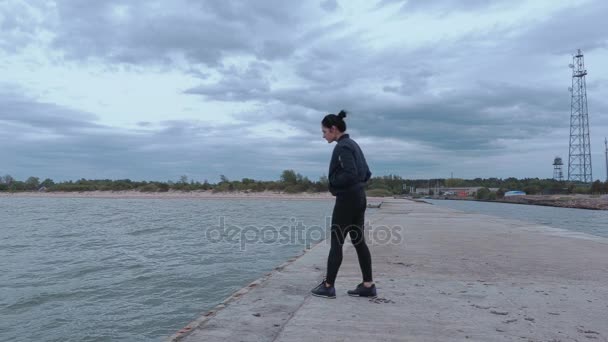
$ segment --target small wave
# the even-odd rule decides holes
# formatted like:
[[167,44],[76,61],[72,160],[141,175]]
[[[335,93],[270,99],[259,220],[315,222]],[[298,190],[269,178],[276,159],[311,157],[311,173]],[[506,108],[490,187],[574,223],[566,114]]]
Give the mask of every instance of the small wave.
[[157,228],[150,228],[138,230],[133,231],[126,233],[127,235],[136,236],[142,235],[151,234],[165,230],[168,227],[159,227]]
[[6,308],[10,310],[19,310],[26,309],[37,306],[47,303],[55,301],[66,301],[68,302],[76,298],[83,298],[89,296],[91,292],[81,291],[74,291],[72,292],[42,293],[31,297],[23,298],[19,299],[14,303],[7,305]]

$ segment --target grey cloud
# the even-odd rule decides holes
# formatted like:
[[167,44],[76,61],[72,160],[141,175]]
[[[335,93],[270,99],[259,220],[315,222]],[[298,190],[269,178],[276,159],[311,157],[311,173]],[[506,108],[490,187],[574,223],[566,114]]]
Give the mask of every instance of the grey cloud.
[[375,4],[375,8],[378,9],[385,8],[383,7],[388,6],[396,4],[403,6],[408,0],[380,0]]
[[235,22],[244,22],[249,24],[262,23],[268,23],[272,24],[289,22],[295,25],[298,21],[298,13],[299,5],[292,3],[287,3],[281,0],[257,1],[253,2],[244,0],[238,1],[231,1],[229,2],[218,0],[207,1],[204,3],[194,0],[188,2],[195,6],[200,6],[215,13],[219,18]]
[[[35,40],[38,32],[51,31],[54,37],[53,46],[65,52],[67,57],[76,59],[101,58],[111,62],[139,64],[146,62],[169,63],[176,54],[181,54],[193,62],[214,66],[224,57],[231,54],[252,55],[261,59],[274,59],[291,54],[295,47],[287,43],[293,39],[302,20],[301,4],[276,0],[266,1],[230,1],[212,0],[203,2],[191,0],[164,1],[159,3],[140,0],[125,2],[115,0],[94,2],[78,0],[65,0],[54,2],[42,2],[23,4],[19,1],[10,2],[0,7],[0,15],[3,35],[0,39],[0,47],[7,49],[16,44],[25,45]],[[31,13],[38,12],[39,17]]]
[[[530,140],[550,136],[555,130],[568,130],[569,120],[569,98],[567,93],[558,89],[550,90],[497,84],[493,85],[484,84],[484,88],[491,88],[486,94],[479,88],[474,98],[475,91],[466,92],[466,99],[456,94],[437,99],[433,102],[411,105],[378,107],[374,112],[362,112],[365,118],[360,124],[365,130],[365,134],[377,136],[390,136],[410,141],[418,141],[445,151],[485,151],[495,154],[507,153],[511,146],[503,146],[500,140],[517,140],[523,143]],[[596,108],[595,113],[599,113],[608,108]],[[603,124],[594,117],[594,124],[599,125]],[[567,133],[562,141],[566,141]]]
[[589,52],[595,49],[608,47],[608,27],[605,23],[606,13],[608,13],[608,2],[601,0],[591,2],[567,8],[536,25],[530,25],[528,29],[524,29],[522,34],[515,37],[509,45],[511,49],[517,49],[518,53],[572,54],[579,48]]
[[42,31],[43,24],[40,18],[50,7],[48,3],[38,3],[39,7],[35,8],[26,2],[18,1],[4,1],[0,3],[0,36],[0,49],[10,52],[16,52],[25,46],[29,43],[38,39],[37,35]]
[[260,56],[264,56],[264,58],[270,60],[274,60],[289,56],[291,54],[295,51],[297,47],[293,43],[291,40],[283,40],[275,39],[273,40],[266,40],[262,42],[261,47],[257,50]]
[[466,0],[462,1],[456,0],[427,0],[423,1],[417,0],[381,0],[376,3],[376,10],[391,5],[399,4],[401,11],[408,12],[428,10],[437,11],[466,11],[478,9],[482,9],[495,4],[513,4],[513,1],[503,0]]
[[[407,66],[396,79],[401,83],[396,87],[384,86],[384,90],[396,92],[395,96],[379,96],[381,89],[360,88],[359,84],[365,84],[369,76],[379,71],[376,67],[358,74],[341,71],[327,63],[328,70],[319,70],[307,75],[312,85],[288,89],[282,89],[259,93],[257,100],[265,103],[276,101],[299,109],[300,113],[311,111],[318,114],[310,116],[302,114],[290,115],[288,121],[296,127],[311,127],[310,134],[316,130],[322,113],[333,112],[345,107],[361,115],[360,127],[365,127],[365,135],[376,136],[387,136],[413,141],[448,150],[486,150],[500,148],[493,143],[498,139],[531,137],[549,131],[554,127],[567,124],[567,120],[555,120],[567,114],[569,99],[567,92],[560,89],[542,88],[496,82],[473,82],[457,90],[436,95],[426,94],[427,80],[435,74],[427,70],[408,72]],[[395,61],[387,59],[379,73],[386,74]],[[256,100],[248,93],[240,95],[246,100]],[[370,84],[382,84],[381,80],[371,78]],[[223,99],[222,91],[213,99]],[[267,120],[272,117],[265,113]]]
[[320,6],[321,8],[328,12],[332,12],[336,11],[339,7],[337,0],[326,0],[322,2],[321,1]]
[[32,127],[41,128],[55,128],[59,133],[71,130],[97,128],[101,127],[93,122],[98,118],[93,115],[61,107],[54,104],[36,102],[30,99],[17,97],[13,93],[9,96],[5,95],[0,98],[0,121],[24,124]]
[[[63,21],[59,28],[58,36],[54,43],[58,47],[68,52],[70,56],[75,58],[104,57],[116,62],[137,63],[144,61],[167,62],[171,53],[181,52],[187,57],[208,64],[214,64],[227,52],[244,51],[253,48],[239,38],[242,33],[238,28],[223,22],[204,17],[200,18],[193,14],[169,14],[153,13],[151,9],[135,8],[136,15],[144,17],[122,23],[114,23],[97,13],[82,13],[79,9],[63,5],[61,15]],[[85,15],[84,21],[70,19]]]
[[419,1],[409,0],[404,3],[402,9],[406,11],[411,10],[419,10],[448,9],[453,10],[453,9],[465,11],[475,9],[484,8],[493,4],[513,4],[515,1],[507,0],[467,0],[463,1],[459,0],[433,0]]
[[[568,126],[569,102],[568,94],[557,89],[542,89],[496,83],[478,85],[474,88],[466,89],[441,96],[424,98],[423,101],[410,102],[399,99],[375,98],[373,93],[360,93],[350,94],[348,90],[337,90],[329,88],[309,89],[295,89],[288,92],[274,93],[273,97],[293,106],[288,112],[293,114],[285,117],[286,122],[294,126],[310,128],[311,135],[315,132],[324,113],[335,112],[345,107],[353,112],[346,121],[366,136],[391,137],[406,141],[415,141],[444,150],[473,151],[500,149],[495,144],[496,139],[523,139],[547,133],[556,128]],[[297,110],[297,108],[309,108],[313,111],[303,109]],[[304,97],[302,93],[310,95]]]
[[314,44],[318,42],[328,35],[339,30],[347,26],[343,20],[339,20],[328,24],[320,25],[322,24],[315,25],[305,31],[296,38],[296,43],[301,45],[314,46]]
[[154,180],[176,179],[183,173],[194,179],[215,181],[222,173],[233,179],[248,177],[260,179],[277,179],[283,169],[293,168],[314,177],[325,171],[326,151],[317,143],[320,138],[312,139],[307,136],[288,140],[279,145],[275,139],[258,137],[249,132],[250,124],[218,125],[189,120],[169,120],[156,123],[140,123],[137,129],[122,129],[95,123],[95,117],[89,114],[26,98],[15,99],[14,95],[0,94],[0,143],[3,147],[0,151],[0,159],[5,161],[0,172],[22,179],[29,176],[48,177],[58,180],[86,178],[124,178]]
[[66,52],[68,57],[80,59],[89,57],[102,58],[115,62],[139,64],[143,62],[169,63],[175,54],[181,54],[193,62],[216,66],[226,56],[233,54],[252,55],[258,58],[270,60],[291,54],[295,47],[288,44],[302,19],[298,3],[278,1],[233,1],[229,2],[216,0],[202,2],[190,0],[178,0],[159,4],[139,0],[126,3],[115,1],[92,2],[76,0],[67,0],[56,3],[56,20],[45,24],[56,36],[53,46]]
[[[380,136],[391,136],[406,140],[416,141],[445,150],[490,150],[505,149],[495,142],[500,139],[527,139],[548,133],[554,129],[567,126],[569,111],[568,78],[564,77],[564,85],[529,85],[526,79],[515,78],[509,73],[517,69],[518,61],[525,63],[524,56],[509,58],[509,49],[514,47],[512,38],[501,39],[506,44],[487,44],[500,37],[509,37],[505,28],[498,28],[493,31],[471,33],[457,40],[422,47],[414,51],[395,48],[388,48],[372,51],[355,35],[343,35],[333,39],[327,39],[292,58],[297,75],[307,81],[306,85],[259,93],[257,100],[264,103],[279,102],[306,111],[311,110],[320,113],[333,112],[345,106],[362,115],[361,123],[367,135]],[[445,71],[460,74],[460,84],[449,86],[458,88],[438,92],[432,88],[442,87]],[[319,118],[300,115],[290,117],[291,122],[298,127],[318,125]],[[479,1],[467,5],[482,7],[499,2]],[[494,69],[494,81],[488,78],[490,67]],[[448,1],[437,1],[433,6],[448,5]],[[247,102],[256,99],[246,94]]]
[[388,92],[396,93],[400,92],[400,89],[402,89],[398,86],[383,86],[382,89],[383,91]]
[[[348,89],[364,86],[368,87],[380,85],[376,88],[380,92],[383,86],[390,86],[394,83],[410,83],[414,77],[424,78],[424,82],[420,82],[416,88],[419,92],[425,92],[427,88],[426,80],[436,74],[433,70],[437,65],[441,66],[443,62],[443,57],[457,46],[459,42],[432,46],[428,45],[413,49],[404,49],[398,46],[391,46],[371,50],[365,41],[361,39],[361,32],[353,32],[348,34],[340,35],[333,39],[328,39],[293,58],[293,66],[297,75],[308,82],[308,89],[319,92],[323,94],[336,91],[343,92]],[[352,97],[357,98],[356,92]]]
[[410,70],[401,72],[399,81],[399,85],[395,86],[385,86],[381,89],[386,92],[398,93],[406,95],[408,94],[417,93],[420,89],[424,89],[428,87],[428,83],[430,78],[435,74],[427,69],[421,69],[419,70]]
[[186,90],[185,93],[203,95],[211,99],[223,101],[245,101],[254,99],[259,100],[267,96],[270,90],[270,83],[266,74],[270,70],[269,66],[263,63],[255,62],[257,63],[251,63],[242,71],[232,67],[221,71],[222,78],[219,82],[212,84],[205,84]]
[[[328,151],[319,146],[319,124],[323,114],[345,108],[352,111],[347,120],[350,129],[357,136],[378,140],[389,138],[424,146],[437,153],[457,154],[467,158],[502,155],[511,151],[502,141],[521,144],[567,128],[569,111],[568,79],[566,66],[563,84],[538,84],[531,73],[546,73],[546,65],[532,65],[550,54],[563,54],[579,47],[590,50],[605,46],[608,34],[603,23],[607,6],[602,0],[580,5],[539,21],[518,23],[517,27],[499,27],[471,33],[457,39],[435,41],[414,49],[399,45],[371,47],[365,32],[354,32],[341,20],[320,27],[314,15],[337,9],[334,1],[314,2],[311,6],[281,1],[179,1],[155,3],[134,0],[125,5],[137,18],[124,21],[115,16],[119,1],[94,2],[68,0],[59,2],[56,13],[49,9],[48,22],[37,22],[23,13],[23,22],[34,22],[28,30],[21,31],[22,21],[2,21],[3,30],[9,26],[14,34],[10,40],[33,39],[35,32],[47,29],[57,35],[53,45],[73,58],[98,58],[110,63],[144,64],[150,62],[171,63],[174,54],[183,54],[190,64],[187,72],[201,80],[201,84],[185,92],[217,101],[248,102],[256,109],[241,114],[242,125],[219,127],[194,121],[175,120],[156,123],[140,123],[137,129],[122,130],[97,124],[94,116],[28,99],[1,99],[0,108],[6,117],[0,124],[6,134],[5,142],[23,153],[4,159],[25,165],[24,156],[29,156],[28,165],[38,162],[62,169],[59,159],[98,173],[116,174],[127,173],[163,179],[173,174],[192,173],[215,175],[225,171],[229,177],[273,177],[283,168],[324,171]],[[503,1],[405,1],[383,0],[378,6],[402,7],[401,17],[412,11],[444,14],[450,11],[482,11],[512,3]],[[284,142],[278,133],[275,139],[256,137],[248,128],[258,122],[276,122],[304,131],[303,135]],[[371,158],[379,170],[437,168],[442,162],[408,158],[408,163],[392,161],[379,153]],[[274,61],[292,71],[299,80],[298,84],[288,85],[272,79]],[[242,68],[226,67],[224,57],[244,57],[257,61]],[[595,113],[608,112],[608,104],[590,98],[590,107]],[[43,145],[26,139],[49,134]],[[606,122],[592,112],[592,124]],[[20,137],[14,133],[19,128],[31,133]],[[598,81],[596,92],[600,93],[604,86]],[[522,68],[529,68],[531,72],[523,77]],[[242,135],[235,142],[234,131]],[[0,37],[0,45],[9,41]]]
[[[171,64],[176,56],[183,55],[189,62],[210,67],[220,66],[223,58],[236,55],[252,56],[259,60],[275,60],[291,56],[296,50],[335,27],[330,26],[318,28],[307,20],[318,15],[310,4],[275,0],[265,1],[229,1],[213,0],[201,2],[193,0],[179,0],[156,3],[140,0],[136,0],[126,3],[115,0],[96,2],[77,0],[64,0],[56,3],[38,3],[21,6],[0,7],[0,17],[12,18],[13,12],[22,13],[23,20],[2,21],[2,25],[20,34],[12,39],[0,39],[0,47],[6,49],[16,43],[24,45],[34,40],[35,33],[49,31],[54,35],[53,47],[64,52],[66,57],[73,59],[101,59],[111,63],[141,64],[150,62]],[[40,13],[43,20],[38,20],[26,11],[29,6]],[[205,70],[191,69],[187,70],[195,74],[206,75]],[[331,0],[323,5],[328,8],[333,5]]]

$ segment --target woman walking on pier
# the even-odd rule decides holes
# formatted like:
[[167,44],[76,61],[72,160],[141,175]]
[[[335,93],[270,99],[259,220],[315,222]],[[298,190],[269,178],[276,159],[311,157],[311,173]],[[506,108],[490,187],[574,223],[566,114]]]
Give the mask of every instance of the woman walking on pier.
[[331,235],[331,246],[328,259],[326,279],[311,291],[313,295],[328,298],[336,298],[334,283],[343,258],[342,249],[346,235],[348,233],[356,250],[364,281],[353,290],[348,290],[350,296],[376,297],[376,289],[372,277],[371,256],[364,237],[364,216],[367,205],[365,186],[371,175],[363,153],[357,143],[346,134],[345,111],[341,111],[337,114],[327,114],[322,121],[322,127],[323,137],[328,143],[337,142],[331,158],[328,175],[330,191],[336,198],[332,216]]

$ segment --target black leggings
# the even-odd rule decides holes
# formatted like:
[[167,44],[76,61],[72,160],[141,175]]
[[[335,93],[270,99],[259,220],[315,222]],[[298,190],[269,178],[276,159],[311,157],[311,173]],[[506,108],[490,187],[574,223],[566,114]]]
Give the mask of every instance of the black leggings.
[[331,236],[331,246],[328,259],[326,282],[333,286],[343,258],[342,248],[345,240],[346,234],[349,234],[358,256],[359,263],[362,273],[364,282],[372,282],[372,272],[371,257],[369,249],[365,241],[364,230],[364,219],[367,203],[364,189],[360,189],[352,192],[343,193],[337,195],[332,217]]

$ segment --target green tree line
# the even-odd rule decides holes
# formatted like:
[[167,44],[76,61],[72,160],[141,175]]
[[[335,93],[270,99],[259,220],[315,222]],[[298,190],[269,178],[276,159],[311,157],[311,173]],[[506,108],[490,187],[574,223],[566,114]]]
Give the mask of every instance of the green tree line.
[[[48,178],[42,180],[37,177],[30,177],[25,180],[18,180],[9,175],[0,177],[0,192],[47,191],[47,192],[120,191],[132,190],[146,192],[192,191],[235,192],[258,192],[267,191],[293,193],[310,192],[326,192],[328,188],[328,180],[326,176],[322,176],[317,180],[312,180],[293,170],[284,170],[276,181],[264,181],[247,178],[239,180],[231,180],[222,174],[218,183],[211,183],[206,180],[202,182],[191,179],[187,176],[181,176],[178,180],[162,182],[154,181],[133,181],[129,179],[113,180],[107,179],[89,180],[85,179],[56,182]],[[521,179],[513,178],[486,178],[464,179],[455,178],[443,179],[405,179],[397,175],[373,176],[366,186],[369,194],[377,196],[386,196],[404,194],[409,192],[410,187],[418,188],[453,187],[470,187],[499,188],[498,195],[511,190],[520,190],[530,194],[572,193],[595,194],[603,194],[608,193],[608,182],[595,181],[590,185],[572,183],[550,179],[528,178]]]

